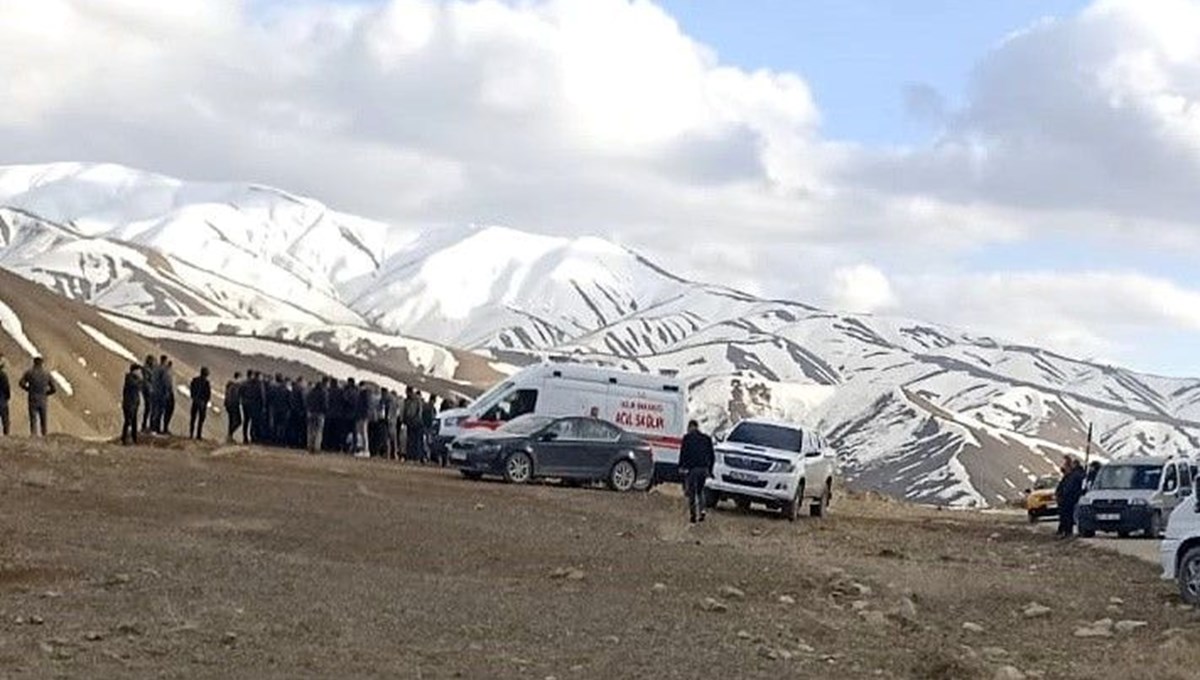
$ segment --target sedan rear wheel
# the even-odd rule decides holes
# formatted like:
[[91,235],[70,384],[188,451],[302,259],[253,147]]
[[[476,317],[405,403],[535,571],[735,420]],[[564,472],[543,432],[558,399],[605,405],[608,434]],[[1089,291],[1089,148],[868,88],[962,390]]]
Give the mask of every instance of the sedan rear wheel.
[[626,492],[634,488],[637,480],[637,474],[636,469],[632,462],[625,460],[619,460],[611,467],[608,479],[608,485],[613,491],[622,492]]
[[523,452],[516,452],[511,454],[505,459],[504,470],[504,477],[507,482],[517,484],[523,484],[529,482],[532,477],[533,464],[529,455]]

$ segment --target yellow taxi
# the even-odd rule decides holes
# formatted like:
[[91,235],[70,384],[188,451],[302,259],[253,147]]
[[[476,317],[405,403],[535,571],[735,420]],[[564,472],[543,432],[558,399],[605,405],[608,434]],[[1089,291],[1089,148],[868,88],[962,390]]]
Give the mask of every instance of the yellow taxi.
[[1025,507],[1030,523],[1036,523],[1042,518],[1058,516],[1058,511],[1056,495],[1056,489],[1060,479],[1056,476],[1044,476],[1037,479],[1032,488],[1025,491]]

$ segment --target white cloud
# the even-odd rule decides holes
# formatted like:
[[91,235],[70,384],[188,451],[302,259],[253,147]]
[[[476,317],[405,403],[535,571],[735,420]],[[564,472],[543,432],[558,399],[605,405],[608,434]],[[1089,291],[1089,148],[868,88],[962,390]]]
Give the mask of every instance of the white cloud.
[[[953,111],[929,88],[911,89],[909,103],[942,129],[935,144],[893,150],[830,142],[820,136],[820,112],[804,80],[794,73],[732,68],[649,0],[390,0],[379,5],[335,2],[274,3],[264,12],[234,0],[8,0],[0,49],[0,140],[6,162],[113,161],[190,178],[254,180],[313,195],[341,209],[408,224],[501,223],[545,232],[610,235],[694,276],[866,310],[883,310],[984,327],[1000,335],[1039,337],[1089,351],[1115,351],[1127,336],[1111,320],[1129,297],[1092,277],[1088,290],[1108,290],[1084,316],[1052,304],[1054,285],[1073,291],[1079,277],[1039,280],[954,274],[961,255],[1047,233],[1068,234],[1081,244],[1119,240],[1200,255],[1200,2],[1193,0],[1101,0],[1074,17],[1041,23],[1006,38],[976,66],[965,106]],[[1150,328],[1196,329],[1187,313],[1160,313],[1144,317]],[[1027,311],[1018,317],[999,305],[1012,285],[1023,291]],[[966,283],[982,313],[967,309],[947,280]],[[1136,289],[1176,301],[1181,293],[1145,287]]]
[[882,271],[872,265],[860,264],[855,266],[838,268],[833,274],[830,296],[834,308],[851,312],[868,313],[884,310],[896,306],[897,300],[890,283]]

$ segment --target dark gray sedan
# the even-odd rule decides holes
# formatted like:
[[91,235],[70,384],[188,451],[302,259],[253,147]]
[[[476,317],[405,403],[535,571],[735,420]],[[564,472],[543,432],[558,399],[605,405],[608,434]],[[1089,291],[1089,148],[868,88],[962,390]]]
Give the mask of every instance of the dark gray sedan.
[[569,481],[585,482],[604,481],[612,489],[621,492],[649,487],[653,472],[652,450],[644,440],[606,421],[582,417],[551,417],[527,415],[515,419],[494,431],[484,431],[462,435],[450,445],[450,461],[469,479],[479,479],[486,475],[499,476],[511,483],[525,483],[538,478],[553,478]]

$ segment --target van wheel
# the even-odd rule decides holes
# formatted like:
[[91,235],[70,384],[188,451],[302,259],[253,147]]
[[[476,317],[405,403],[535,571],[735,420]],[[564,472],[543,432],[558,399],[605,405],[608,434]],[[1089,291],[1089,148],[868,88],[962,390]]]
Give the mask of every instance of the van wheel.
[[815,518],[820,518],[825,515],[831,502],[832,497],[831,480],[827,480],[823,491],[822,496],[819,500],[811,502],[809,507],[810,515]]
[[1189,550],[1180,561],[1177,576],[1181,599],[1187,604],[1194,606],[1200,605],[1200,547],[1196,547]]
[[515,484],[523,484],[527,483],[531,480],[533,467],[532,461],[529,455],[523,452],[516,452],[506,457],[504,465],[504,478],[507,482]]
[[636,483],[637,479],[637,474],[636,469],[630,461],[626,460],[619,460],[612,467],[608,476],[608,485],[611,490],[618,492],[626,492],[632,489]]

